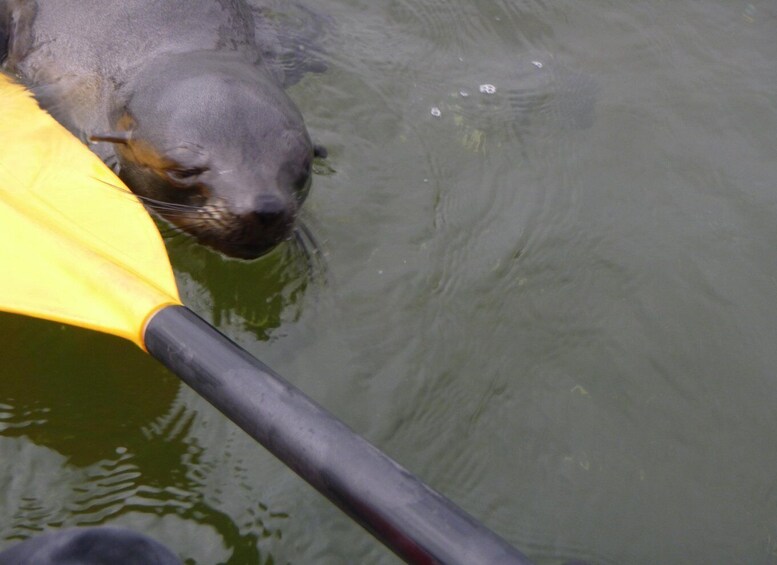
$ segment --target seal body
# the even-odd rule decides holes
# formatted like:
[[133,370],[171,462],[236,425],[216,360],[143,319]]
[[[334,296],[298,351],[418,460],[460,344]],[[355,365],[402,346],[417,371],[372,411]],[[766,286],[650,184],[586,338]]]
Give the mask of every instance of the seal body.
[[86,141],[92,140],[94,149],[153,210],[200,241],[234,257],[254,258],[269,250],[289,235],[310,185],[314,149],[298,109],[283,90],[283,67],[272,59],[275,38],[269,36],[270,27],[259,9],[239,0],[0,0],[0,57],[6,70],[15,74],[32,89],[42,106],[67,128]]

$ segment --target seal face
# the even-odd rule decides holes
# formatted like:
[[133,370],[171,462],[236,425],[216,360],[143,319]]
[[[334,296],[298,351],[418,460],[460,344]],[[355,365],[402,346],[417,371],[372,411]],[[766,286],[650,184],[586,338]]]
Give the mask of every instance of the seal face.
[[150,205],[160,214],[196,237],[199,241],[235,257],[250,258],[261,255],[289,235],[300,207],[309,190],[314,150],[300,115],[290,100],[260,68],[248,67],[230,53],[210,52],[162,56],[152,66],[138,73],[126,87],[125,102],[112,113],[113,132],[127,134],[115,144],[122,178],[148,202],[164,202],[170,205]]
[[6,52],[4,66],[30,85],[43,106],[74,133],[95,143],[94,148],[149,208],[202,242],[228,255],[246,259],[258,257],[289,236],[310,186],[314,149],[299,111],[283,89],[283,77],[262,54],[268,50],[256,40],[254,17],[262,17],[242,1],[211,0],[0,0],[0,49],[0,57]]

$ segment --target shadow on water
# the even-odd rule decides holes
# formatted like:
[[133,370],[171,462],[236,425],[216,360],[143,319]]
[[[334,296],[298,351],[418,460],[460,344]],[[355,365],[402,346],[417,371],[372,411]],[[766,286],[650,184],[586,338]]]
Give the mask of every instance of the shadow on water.
[[166,242],[175,270],[180,291],[185,303],[216,326],[238,340],[245,333],[260,341],[268,341],[283,324],[296,321],[302,313],[303,298],[308,290],[325,286],[327,275],[323,252],[311,229],[304,224],[296,229],[295,238],[284,243],[268,254],[256,260],[246,261],[232,259],[197,244],[187,236],[178,234]]
[[[157,415],[165,412],[177,394],[179,382],[149,357],[140,353],[134,345],[106,335],[13,315],[1,315],[0,322],[6,335],[13,336],[14,346],[6,349],[0,360],[0,402],[8,407],[4,412],[0,424],[6,437],[28,437],[37,444],[46,446],[66,456],[69,462],[78,466],[85,466],[114,455],[118,440],[130,439],[129,431],[137,430]],[[48,345],[44,352],[42,344]]]
[[[188,402],[192,395],[175,377],[133,345],[110,336],[13,315],[1,315],[0,326],[13,344],[0,359],[0,448],[0,513],[5,517],[0,532],[0,549],[44,531],[72,526],[121,525],[146,533],[165,543],[191,563],[273,563],[272,555],[260,549],[264,540],[279,539],[286,513],[271,510],[245,481],[235,480],[240,474],[239,464],[224,474],[199,445],[199,429],[212,411],[204,403]],[[230,505],[219,493],[222,482],[224,490],[236,490],[244,500],[241,512],[229,511]],[[41,352],[41,343],[51,346]]]

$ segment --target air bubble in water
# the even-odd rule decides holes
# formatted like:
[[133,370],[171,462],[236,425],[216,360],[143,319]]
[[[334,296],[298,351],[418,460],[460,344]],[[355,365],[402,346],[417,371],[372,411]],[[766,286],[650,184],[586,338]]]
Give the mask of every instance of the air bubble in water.
[[496,87],[492,84],[482,84],[479,88],[480,92],[484,94],[494,94],[496,91]]

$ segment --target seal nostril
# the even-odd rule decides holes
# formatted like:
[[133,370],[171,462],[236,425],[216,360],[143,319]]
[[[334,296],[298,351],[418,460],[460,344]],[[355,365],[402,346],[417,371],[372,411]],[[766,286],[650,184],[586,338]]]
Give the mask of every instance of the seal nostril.
[[280,231],[285,229],[291,222],[292,215],[287,204],[278,198],[267,197],[260,200],[256,203],[256,207],[251,214],[251,217],[256,226],[261,230]]
[[267,210],[253,212],[254,219],[259,226],[266,229],[275,229],[284,226],[287,222],[288,215],[286,214],[284,210],[275,210],[271,211]]

